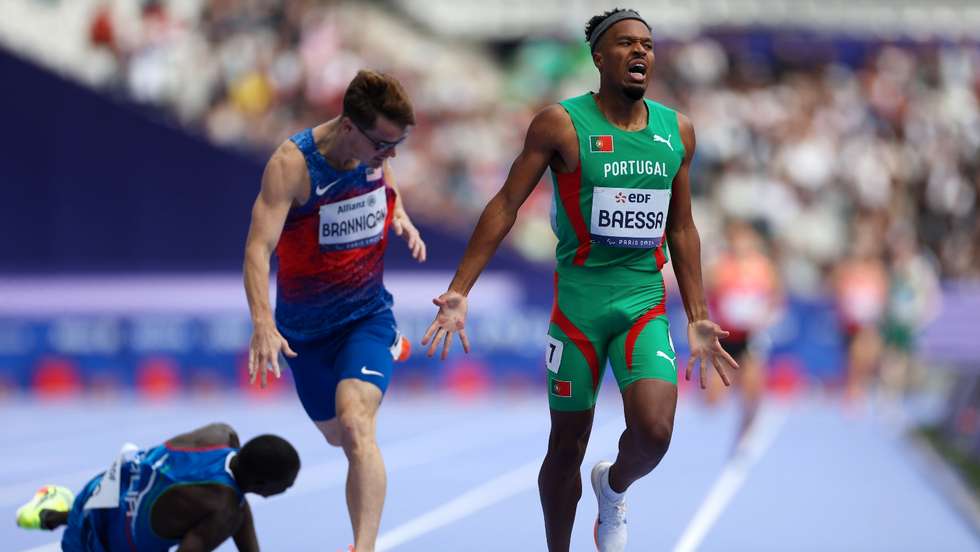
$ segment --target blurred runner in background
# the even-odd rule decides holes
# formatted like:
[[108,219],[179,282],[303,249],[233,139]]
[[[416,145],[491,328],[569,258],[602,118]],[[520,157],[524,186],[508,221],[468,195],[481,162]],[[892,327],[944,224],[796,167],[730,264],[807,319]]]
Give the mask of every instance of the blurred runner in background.
[[[729,335],[721,340],[723,347],[738,363],[740,368],[734,380],[739,390],[742,414],[735,442],[736,449],[754,420],[766,385],[766,366],[770,341],[766,332],[780,314],[784,300],[778,269],[767,254],[764,238],[748,221],[730,220],[726,226],[727,247],[709,271],[710,302],[720,324],[729,331]],[[714,404],[722,397],[721,379],[711,376],[706,397],[709,404]]]

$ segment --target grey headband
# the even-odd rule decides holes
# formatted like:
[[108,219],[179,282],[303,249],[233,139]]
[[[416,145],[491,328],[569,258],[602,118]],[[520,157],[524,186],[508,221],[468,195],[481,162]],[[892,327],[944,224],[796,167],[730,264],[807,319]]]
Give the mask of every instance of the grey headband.
[[634,19],[640,21],[650,29],[650,25],[634,10],[623,10],[608,17],[599,24],[593,31],[589,40],[591,51],[594,52],[598,42],[602,35],[613,25],[623,20]]

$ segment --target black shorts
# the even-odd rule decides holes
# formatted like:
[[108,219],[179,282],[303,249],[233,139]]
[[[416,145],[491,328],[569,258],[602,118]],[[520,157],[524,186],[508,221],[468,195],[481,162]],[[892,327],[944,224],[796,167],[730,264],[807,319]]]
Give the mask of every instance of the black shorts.
[[747,335],[745,338],[737,339],[732,339],[728,338],[719,340],[725,351],[729,353],[736,361],[749,350],[749,338]]

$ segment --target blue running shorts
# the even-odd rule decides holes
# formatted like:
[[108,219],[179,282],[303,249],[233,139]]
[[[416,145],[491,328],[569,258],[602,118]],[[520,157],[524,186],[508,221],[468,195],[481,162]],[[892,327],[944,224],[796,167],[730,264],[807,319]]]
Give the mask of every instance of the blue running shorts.
[[105,544],[108,540],[108,519],[110,515],[110,510],[98,509],[85,510],[84,506],[101,481],[102,475],[100,474],[88,482],[81,493],[77,495],[68,517],[67,524],[62,536],[61,544],[63,552],[106,552]]
[[388,386],[393,366],[392,348],[399,339],[393,313],[388,309],[358,321],[336,333],[319,339],[305,342],[294,341],[289,344],[298,356],[286,360],[293,374],[298,396],[309,417],[314,421],[325,421],[335,417],[336,389],[340,380],[350,378],[359,379],[376,385],[384,395]]

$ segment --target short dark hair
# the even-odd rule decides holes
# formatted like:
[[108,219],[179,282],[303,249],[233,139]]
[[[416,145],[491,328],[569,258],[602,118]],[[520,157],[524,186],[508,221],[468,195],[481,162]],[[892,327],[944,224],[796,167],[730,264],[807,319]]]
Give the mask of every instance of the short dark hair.
[[413,108],[406,92],[398,80],[389,75],[371,70],[360,70],[348,86],[343,99],[343,114],[359,126],[365,128],[374,128],[378,114],[401,126],[415,125],[415,118]]
[[290,482],[296,477],[300,468],[300,461],[298,453],[288,441],[276,435],[264,434],[249,440],[238,452],[238,467],[251,481],[267,481]]
[[593,33],[600,24],[609,17],[620,12],[629,11],[623,8],[614,8],[616,9],[609,10],[601,14],[593,16],[587,23],[585,29],[585,38],[586,42],[591,42]]

